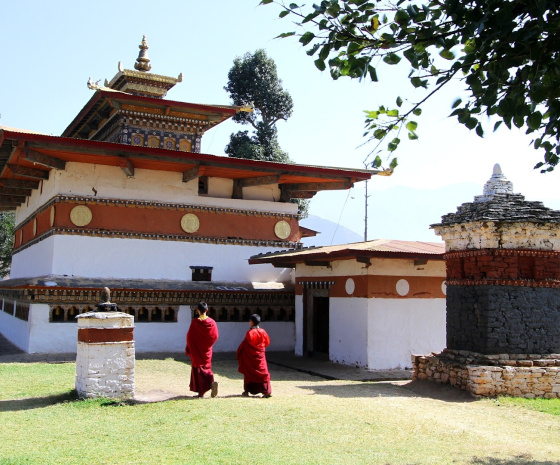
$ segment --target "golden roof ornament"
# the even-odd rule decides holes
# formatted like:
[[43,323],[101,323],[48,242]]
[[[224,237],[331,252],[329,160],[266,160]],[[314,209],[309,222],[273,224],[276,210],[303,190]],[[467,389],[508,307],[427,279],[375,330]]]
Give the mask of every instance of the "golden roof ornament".
[[134,67],[137,71],[147,72],[151,70],[151,66],[147,51],[149,47],[146,44],[146,37],[144,34],[141,45],[139,47],[140,51]]

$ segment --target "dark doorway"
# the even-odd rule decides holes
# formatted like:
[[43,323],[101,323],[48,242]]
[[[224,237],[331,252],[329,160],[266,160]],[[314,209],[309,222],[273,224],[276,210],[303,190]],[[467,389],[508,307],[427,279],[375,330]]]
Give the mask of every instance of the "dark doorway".
[[313,352],[316,353],[329,354],[329,297],[313,297]]

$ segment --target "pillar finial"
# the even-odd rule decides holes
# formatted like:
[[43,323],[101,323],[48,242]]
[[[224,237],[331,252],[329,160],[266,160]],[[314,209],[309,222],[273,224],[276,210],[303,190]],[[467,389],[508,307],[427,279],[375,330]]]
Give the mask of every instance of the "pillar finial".
[[142,43],[139,46],[140,51],[134,67],[137,71],[147,72],[151,70],[151,66],[147,51],[149,47],[147,45],[146,41],[146,37],[147,36],[143,35]]
[[513,183],[508,180],[503,173],[500,164],[494,164],[493,171],[491,178],[486,183],[483,190],[483,195],[479,196],[475,196],[474,202],[483,202],[495,199],[497,194],[498,196],[502,195],[513,194]]

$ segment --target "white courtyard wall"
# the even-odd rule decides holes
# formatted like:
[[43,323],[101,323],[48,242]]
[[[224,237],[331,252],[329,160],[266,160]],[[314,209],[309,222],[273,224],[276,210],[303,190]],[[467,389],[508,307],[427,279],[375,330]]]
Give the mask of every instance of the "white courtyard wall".
[[366,347],[367,347],[368,330],[367,317],[368,319],[367,306],[367,299],[363,298],[329,298],[329,360],[342,364],[365,367],[368,363]]
[[440,352],[446,347],[446,306],[445,299],[387,299],[375,298],[368,301],[368,336],[367,349],[368,369],[382,369],[411,368],[411,354],[428,354],[432,352]]
[[[30,327],[29,322],[21,320],[13,316],[13,311],[9,313],[0,310],[0,333],[13,344],[22,350],[27,351],[29,343],[30,331]],[[13,303],[11,301],[8,305],[13,307]],[[2,303],[4,304],[2,299]]]
[[[5,312],[0,312],[0,332],[11,342],[21,349],[29,353],[75,353],[77,349],[77,323],[72,322],[56,323],[49,323],[49,306],[45,304],[31,304],[29,312],[29,322],[23,321]],[[186,342],[186,334],[191,321],[191,313],[190,306],[179,306],[177,323],[159,323],[135,322],[134,328],[135,349],[137,353],[148,352],[161,352],[184,353]],[[295,327],[294,322],[263,322],[262,326],[272,339],[268,351],[294,351]],[[232,352],[237,350],[249,327],[248,323],[223,322],[217,324],[220,336],[214,347],[215,352]]]

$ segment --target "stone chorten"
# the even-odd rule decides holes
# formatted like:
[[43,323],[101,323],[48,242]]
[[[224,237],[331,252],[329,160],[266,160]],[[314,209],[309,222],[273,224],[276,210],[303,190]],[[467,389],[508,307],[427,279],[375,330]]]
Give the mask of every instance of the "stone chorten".
[[[503,174],[499,165],[495,165],[492,176],[484,187],[483,195],[476,196],[473,202],[462,204],[455,213],[444,215],[441,222],[430,226],[444,239],[446,246],[447,290],[447,347],[442,354],[427,360],[415,362],[415,377],[442,380],[459,385],[477,395],[513,394],[530,396],[560,394],[560,384],[554,387],[549,383],[544,386],[519,388],[519,383],[507,384],[498,368],[488,378],[496,380],[488,385],[477,377],[472,370],[483,365],[504,365],[513,372],[506,375],[516,379],[518,367],[549,366],[560,365],[560,256],[560,212],[545,207],[541,202],[527,201],[523,195],[513,193],[513,185]],[[556,372],[556,382],[560,383],[560,373]],[[464,366],[462,371],[451,367]]]

